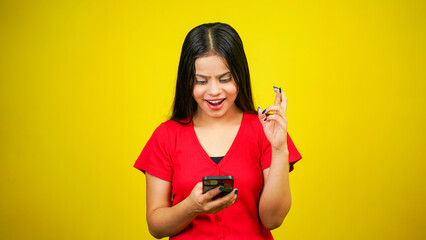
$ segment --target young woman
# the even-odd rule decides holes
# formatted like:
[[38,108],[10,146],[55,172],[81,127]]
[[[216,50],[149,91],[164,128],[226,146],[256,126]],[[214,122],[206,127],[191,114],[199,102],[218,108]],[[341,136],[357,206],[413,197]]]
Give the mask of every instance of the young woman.
[[[293,164],[302,158],[287,133],[286,107],[287,103],[285,96],[281,89],[274,87],[275,97],[274,104],[264,109],[259,108],[255,110],[253,104],[248,66],[241,39],[237,33],[231,26],[221,23],[199,25],[189,32],[184,42],[180,59],[172,117],[157,128],[141,153],[134,166],[146,173],[147,220],[150,233],[157,238],[172,236],[171,239],[273,239],[270,230],[279,227],[290,209],[291,201],[289,182],[289,173],[293,168]],[[219,187],[202,194],[202,180],[203,176],[217,176],[231,174],[234,178],[234,190],[223,197],[214,199],[223,189]]]

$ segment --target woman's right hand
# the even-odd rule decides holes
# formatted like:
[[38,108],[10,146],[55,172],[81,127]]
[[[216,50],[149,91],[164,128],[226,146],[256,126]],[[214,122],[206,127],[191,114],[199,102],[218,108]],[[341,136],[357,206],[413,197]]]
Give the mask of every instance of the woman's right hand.
[[209,214],[216,213],[228,207],[233,204],[236,200],[238,191],[237,189],[233,189],[233,191],[221,198],[218,198],[214,200],[211,200],[222,191],[219,187],[213,189],[209,191],[204,194],[202,192],[202,182],[200,182],[195,185],[188,199],[193,207],[194,212],[198,214]]

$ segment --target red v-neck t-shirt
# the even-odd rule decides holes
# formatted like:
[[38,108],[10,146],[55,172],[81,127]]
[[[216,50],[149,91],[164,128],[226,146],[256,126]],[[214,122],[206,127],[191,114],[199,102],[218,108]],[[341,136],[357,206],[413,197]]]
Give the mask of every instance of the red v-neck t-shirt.
[[[173,201],[171,205],[175,205],[188,197],[196,184],[202,181],[203,176],[231,175],[234,177],[234,187],[239,189],[238,198],[233,205],[215,214],[200,214],[181,232],[170,238],[174,240],[187,239],[210,239],[214,240],[225,239],[273,239],[270,231],[265,228],[261,222],[258,213],[258,207],[259,199],[263,185],[263,174],[262,170],[270,167],[271,159],[271,146],[264,133],[263,128],[256,114],[244,113],[242,122],[238,132],[229,150],[217,165],[204,150],[198,140],[192,123],[184,125],[171,120],[164,122],[156,129],[136,161],[134,167],[171,183],[172,187]],[[288,134],[287,141],[289,153],[290,171],[293,170],[293,164],[302,158]]]

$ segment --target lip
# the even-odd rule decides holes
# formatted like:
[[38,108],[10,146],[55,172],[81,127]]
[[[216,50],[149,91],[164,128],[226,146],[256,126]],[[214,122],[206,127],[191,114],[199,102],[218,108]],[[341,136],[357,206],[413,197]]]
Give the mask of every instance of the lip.
[[[205,99],[206,104],[208,105],[210,109],[214,110],[218,110],[221,109],[225,102],[226,98],[217,98],[213,99]],[[223,101],[218,105],[212,105],[210,102],[213,101]]]
[[205,99],[205,101],[217,101],[225,99],[226,98],[216,98],[212,99]]

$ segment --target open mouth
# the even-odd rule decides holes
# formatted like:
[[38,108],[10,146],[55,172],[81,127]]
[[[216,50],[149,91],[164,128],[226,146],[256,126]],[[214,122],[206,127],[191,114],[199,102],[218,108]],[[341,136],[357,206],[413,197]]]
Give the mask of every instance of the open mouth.
[[206,100],[208,103],[214,106],[217,106],[221,104],[225,99],[220,99],[222,100],[216,100],[212,101]]
[[214,110],[220,109],[223,105],[226,98],[222,99],[214,100],[205,100],[210,108]]

